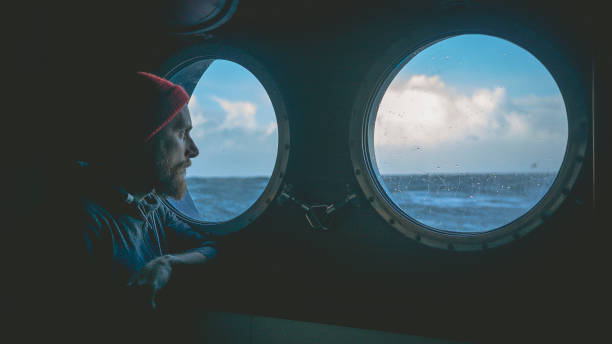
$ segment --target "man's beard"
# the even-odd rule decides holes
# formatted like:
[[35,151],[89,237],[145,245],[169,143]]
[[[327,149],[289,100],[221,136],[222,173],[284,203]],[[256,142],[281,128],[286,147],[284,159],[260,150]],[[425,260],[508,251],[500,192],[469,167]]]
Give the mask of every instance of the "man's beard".
[[[155,193],[162,197],[171,197],[177,200],[181,200],[184,196],[187,188],[186,181],[184,177],[184,172],[189,165],[187,161],[174,166],[170,166],[169,160],[159,157],[155,162],[155,175],[156,179],[154,185]],[[162,156],[165,154],[159,154]]]

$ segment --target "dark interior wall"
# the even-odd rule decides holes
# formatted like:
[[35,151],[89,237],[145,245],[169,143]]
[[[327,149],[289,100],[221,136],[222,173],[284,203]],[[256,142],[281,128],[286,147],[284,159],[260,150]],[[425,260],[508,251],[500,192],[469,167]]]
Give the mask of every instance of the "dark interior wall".
[[[589,156],[575,189],[565,203],[547,223],[528,236],[506,246],[482,252],[460,253],[429,248],[406,238],[382,220],[360,193],[357,205],[346,210],[336,218],[329,232],[313,232],[306,224],[301,210],[294,206],[274,204],[252,225],[226,239],[225,259],[221,261],[217,302],[206,299],[206,306],[231,311],[466,340],[498,340],[501,332],[507,338],[522,338],[530,334],[558,337],[581,333],[591,328],[591,317],[581,317],[600,301],[588,291],[598,284],[596,271],[602,265],[592,239],[603,229],[592,224],[592,160]],[[211,41],[237,46],[260,61],[277,82],[288,110],[291,130],[291,154],[285,181],[293,185],[296,197],[314,203],[334,203],[344,198],[347,184],[358,191],[348,150],[348,124],[355,101],[369,71],[388,46],[411,34],[418,43],[422,35],[432,35],[429,26],[451,30],[455,27],[483,28],[507,33],[509,25],[524,25],[526,34],[514,37],[527,41],[542,40],[542,47],[534,46],[536,55],[543,56],[561,73],[583,111],[591,111],[592,9],[587,5],[579,10],[524,2],[509,4],[486,2],[464,6],[461,2],[446,2],[444,6],[389,1],[379,4],[322,5],[314,3],[261,5],[242,4],[232,21],[215,32]],[[562,53],[558,56],[550,56],[549,46]]]
[[105,2],[98,3],[29,1],[11,4],[3,13],[3,58],[3,80],[7,86],[4,96],[2,147],[4,193],[3,217],[6,221],[2,243],[2,256],[6,264],[2,297],[4,318],[9,320],[2,325],[3,336],[25,342],[58,338],[68,341],[69,327],[65,322],[68,304],[61,303],[71,294],[64,271],[73,257],[62,251],[61,237],[72,215],[66,214],[64,194],[72,182],[68,172],[76,159],[82,159],[84,154],[106,143],[96,137],[111,141],[113,135],[111,115],[127,103],[125,82],[137,67],[135,61],[143,61],[159,36],[159,26],[150,24],[159,22],[152,7]]
[[[430,248],[406,238],[381,219],[361,193],[354,176],[348,148],[348,125],[355,101],[372,68],[389,45],[413,34],[415,43],[433,27],[453,29],[454,25],[505,29],[506,25],[523,25],[541,40],[563,54],[549,59],[574,79],[574,93],[586,110],[591,108],[592,59],[601,81],[610,60],[596,42],[605,25],[597,14],[602,9],[595,3],[585,2],[573,7],[530,2],[426,2],[386,1],[382,2],[266,1],[242,1],[232,20],[204,37],[181,38],[164,35],[161,7],[141,6],[130,8],[113,4],[58,6],[50,5],[24,21],[32,23],[17,42],[20,89],[30,89],[34,79],[44,92],[20,94],[29,116],[22,116],[14,126],[31,132],[27,142],[8,136],[20,148],[13,148],[19,167],[16,182],[18,211],[21,219],[31,212],[43,192],[59,192],[64,181],[64,165],[87,154],[113,133],[107,116],[126,101],[121,94],[126,73],[136,70],[156,70],[164,61],[190,46],[212,42],[237,46],[261,63],[281,90],[289,118],[292,145],[285,181],[293,185],[296,197],[314,203],[333,203],[344,198],[347,184],[358,193],[357,205],[347,207],[335,219],[327,233],[310,230],[299,207],[274,203],[249,227],[221,240],[222,257],[213,275],[194,277],[192,284],[207,291],[200,302],[205,308],[462,340],[497,341],[501,335],[515,340],[532,334],[563,339],[568,335],[588,335],[601,324],[590,314],[598,308],[604,293],[599,279],[604,268],[604,247],[597,240],[605,229],[594,221],[592,155],[588,155],[576,186],[561,208],[540,228],[511,244],[485,251],[465,253]],[[597,131],[605,129],[608,92],[595,93]],[[605,133],[600,134],[595,154],[605,159]],[[596,164],[596,175],[603,168]]]
[[[228,251],[235,253],[222,270],[231,272],[223,288],[229,297],[221,299],[220,307],[266,315],[463,339],[495,339],[504,331],[520,338],[530,331],[546,333],[560,324],[581,325],[574,316],[583,313],[588,303],[569,296],[581,289],[591,276],[582,269],[592,263],[587,245],[596,228],[583,225],[589,217],[590,182],[588,166],[573,196],[547,225],[513,244],[487,252],[457,253],[428,248],[406,238],[385,223],[360,195],[359,207],[347,209],[327,233],[312,232],[306,225],[301,210],[290,207],[273,207],[255,224],[236,235],[228,244]],[[348,123],[355,99],[369,69],[386,47],[406,35],[427,32],[423,27],[443,24],[449,27],[469,21],[488,27],[497,27],[495,21],[504,20],[522,22],[541,32],[542,40],[549,39],[568,55],[552,60],[569,65],[588,98],[590,65],[589,46],[567,25],[568,19],[543,15],[541,7],[531,11],[489,5],[479,13],[459,8],[440,11],[432,8],[389,3],[384,6],[348,9],[342,17],[326,17],[305,33],[300,19],[292,31],[292,23],[270,20],[284,29],[280,33],[272,29],[250,30],[248,39],[240,40],[240,13],[219,34],[220,39],[226,38],[244,47],[269,66],[285,93],[292,131],[292,151],[286,181],[294,185],[299,199],[331,204],[344,197],[346,183],[357,189],[348,152]],[[576,198],[586,200],[587,206],[577,206]],[[272,54],[266,51],[268,45],[274,46]],[[572,247],[573,253],[568,255],[567,247]],[[254,257],[245,262],[243,256]]]

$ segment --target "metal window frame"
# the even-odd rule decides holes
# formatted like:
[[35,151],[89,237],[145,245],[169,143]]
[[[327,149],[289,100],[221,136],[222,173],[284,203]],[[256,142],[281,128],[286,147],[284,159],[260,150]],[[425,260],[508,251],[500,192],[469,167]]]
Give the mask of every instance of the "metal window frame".
[[[379,59],[375,61],[362,82],[351,116],[349,132],[349,146],[354,175],[365,197],[377,213],[391,226],[409,238],[428,246],[446,250],[475,251],[496,247],[519,239],[540,226],[560,207],[574,186],[586,157],[589,138],[590,114],[581,94],[572,83],[573,71],[562,68],[569,58],[562,49],[549,42],[542,42],[530,27],[501,19],[484,24],[477,21],[463,20],[441,24],[432,23],[429,28],[412,29],[380,55]],[[421,51],[442,40],[464,34],[482,34],[504,39],[527,50],[541,62],[550,73],[560,89],[567,110],[568,136],[564,159],[556,178],[548,191],[534,207],[517,219],[499,228],[481,233],[461,233],[441,230],[425,225],[406,215],[391,199],[380,182],[380,175],[375,163],[373,133],[374,119],[383,96],[390,84],[402,67]]]
[[[202,35],[209,31],[216,29],[230,20],[237,10],[239,4],[239,0],[223,0],[221,7],[218,8],[207,16],[201,23],[190,25],[177,25],[169,27],[169,33],[173,35],[186,37]],[[190,2],[186,2],[188,6]]]
[[[278,128],[278,140],[277,155],[274,168],[267,186],[257,200],[246,210],[235,218],[222,222],[209,222],[190,216],[176,207],[169,200],[164,200],[165,204],[176,213],[179,218],[206,232],[220,235],[232,233],[245,228],[264,212],[275,198],[283,182],[290,152],[290,138],[288,118],[282,94],[276,83],[263,65],[255,58],[241,49],[225,44],[207,42],[194,45],[187,48],[167,60],[159,69],[158,74],[170,80],[180,72],[187,72],[191,81],[184,89],[191,95],[197,83],[210,63],[201,63],[204,61],[225,60],[239,64],[255,76],[262,85],[270,98],[276,116]],[[183,200],[193,203],[188,192]]]

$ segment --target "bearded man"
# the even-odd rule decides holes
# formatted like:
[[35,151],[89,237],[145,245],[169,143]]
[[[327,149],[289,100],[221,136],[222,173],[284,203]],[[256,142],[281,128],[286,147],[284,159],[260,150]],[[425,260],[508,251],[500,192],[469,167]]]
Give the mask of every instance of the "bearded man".
[[188,106],[189,96],[183,88],[167,80],[148,73],[139,72],[136,76],[131,103],[125,116],[116,126],[115,135],[108,135],[107,154],[96,162],[81,162],[74,182],[77,186],[76,214],[68,214],[77,224],[72,232],[72,243],[63,245],[77,248],[73,260],[79,261],[78,268],[71,267],[75,274],[81,274],[85,284],[78,280],[78,295],[86,303],[74,313],[84,312],[112,334],[113,340],[130,338],[141,341],[146,331],[149,342],[165,325],[156,326],[150,314],[155,314],[158,294],[172,278],[178,266],[205,265],[216,257],[215,244],[205,235],[179,219],[161,200],[167,197],[181,199],[186,191],[185,173],[192,159],[198,155],[198,149],[189,134],[192,127]]

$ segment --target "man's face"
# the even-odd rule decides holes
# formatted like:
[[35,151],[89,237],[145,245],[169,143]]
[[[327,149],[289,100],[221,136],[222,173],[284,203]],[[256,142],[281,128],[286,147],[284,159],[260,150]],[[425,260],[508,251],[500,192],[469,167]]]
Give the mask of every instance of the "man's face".
[[157,193],[162,196],[168,197],[172,197],[178,200],[182,199],[186,191],[186,168],[191,165],[190,159],[197,156],[199,152],[197,147],[190,136],[190,131],[192,127],[188,106],[184,106],[176,117],[165,127],[158,133],[158,137],[154,142],[155,178],[154,187]]

